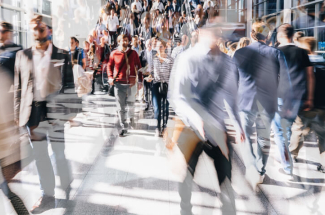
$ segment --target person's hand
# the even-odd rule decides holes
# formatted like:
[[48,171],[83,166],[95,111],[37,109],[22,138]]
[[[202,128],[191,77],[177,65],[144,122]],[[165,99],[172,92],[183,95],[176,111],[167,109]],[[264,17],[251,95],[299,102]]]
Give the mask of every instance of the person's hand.
[[109,84],[110,85],[112,85],[110,86],[114,85],[114,79],[110,79],[108,80]]
[[304,109],[302,110],[306,111],[309,111],[314,107],[313,100],[308,100],[306,101],[305,101],[304,105]]
[[244,142],[246,137],[245,138],[245,134],[243,133],[237,133],[236,136],[236,144],[239,144]]

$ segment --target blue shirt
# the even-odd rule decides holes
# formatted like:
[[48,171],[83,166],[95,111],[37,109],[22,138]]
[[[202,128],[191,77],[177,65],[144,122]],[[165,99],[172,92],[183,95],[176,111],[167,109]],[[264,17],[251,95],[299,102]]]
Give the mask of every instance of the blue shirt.
[[[78,56],[74,57],[78,59],[78,64],[81,66],[83,66],[82,60],[86,58],[84,57],[86,57],[83,49],[78,47],[77,46],[74,52],[74,54],[77,50],[78,52]],[[69,52],[71,59],[72,57],[72,53],[70,49]]]

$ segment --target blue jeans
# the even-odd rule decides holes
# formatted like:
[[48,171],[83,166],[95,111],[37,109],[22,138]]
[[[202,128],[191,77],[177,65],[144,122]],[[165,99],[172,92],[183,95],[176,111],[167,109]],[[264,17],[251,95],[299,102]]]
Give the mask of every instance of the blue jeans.
[[278,147],[280,155],[282,167],[287,174],[292,174],[293,164],[291,156],[288,148],[290,140],[291,134],[291,129],[293,122],[293,120],[289,120],[282,118],[278,112],[276,112],[274,118],[272,122],[272,129],[274,132],[274,136],[275,142]]
[[154,83],[152,89],[152,98],[154,110],[154,118],[157,119],[157,127],[160,131],[161,127],[161,113],[162,111],[163,124],[163,128],[167,128],[166,127],[168,121],[169,113],[169,103],[167,99],[167,95],[162,95],[159,91],[160,82],[158,83]]
[[[251,166],[255,166],[260,175],[264,175],[266,171],[265,168],[268,159],[270,146],[270,129],[272,120],[274,116],[269,114],[264,111],[255,112],[241,111],[239,115],[243,130],[246,138],[244,143],[242,145],[242,154],[245,166],[247,168]],[[254,154],[252,144],[251,136],[254,132],[253,127],[254,123],[256,123],[257,143],[257,155]],[[257,117],[258,113],[261,116]]]

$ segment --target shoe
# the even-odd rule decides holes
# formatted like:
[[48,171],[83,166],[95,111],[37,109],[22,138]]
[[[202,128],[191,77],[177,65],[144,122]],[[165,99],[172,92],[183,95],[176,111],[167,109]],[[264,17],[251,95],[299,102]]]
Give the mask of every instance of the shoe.
[[127,131],[128,130],[122,129],[119,134],[120,137],[123,137],[124,135],[125,133],[126,135]]
[[51,209],[55,208],[55,200],[54,196],[43,196],[37,201],[30,212],[33,214],[39,214]]
[[155,137],[159,137],[160,135],[160,129],[156,128],[155,133]]
[[150,110],[149,109],[149,104],[146,104],[145,112],[146,111]]
[[325,169],[323,165],[321,164],[320,163],[317,167],[317,170],[322,173],[325,173]]
[[293,162],[296,163],[298,162],[297,155],[291,155]]

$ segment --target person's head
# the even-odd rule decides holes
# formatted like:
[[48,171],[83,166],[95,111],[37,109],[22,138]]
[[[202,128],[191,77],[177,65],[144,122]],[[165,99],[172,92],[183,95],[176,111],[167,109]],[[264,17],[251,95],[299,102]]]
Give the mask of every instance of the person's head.
[[162,54],[162,53],[166,53],[165,52],[167,45],[165,41],[160,40],[160,41],[157,42],[158,52]]
[[168,6],[172,5],[170,4],[172,3],[168,0],[167,3]]
[[89,35],[88,37],[88,41],[90,44],[93,43],[94,39],[92,35]]
[[173,3],[176,4],[177,4],[177,0],[173,0]]
[[250,41],[251,42],[249,38],[245,37],[242,37],[239,41],[236,49],[238,50],[239,49],[247,46],[250,45]]
[[299,40],[306,35],[303,33],[305,32],[299,31],[295,33],[293,37],[293,42],[297,45],[299,46]]
[[12,39],[12,34],[13,28],[12,24],[11,24],[7,22],[2,21],[1,23],[0,21],[0,42],[3,43],[7,41],[11,41]]
[[47,25],[43,21],[43,17],[40,15],[36,15],[32,20],[31,18],[30,25],[31,29],[33,33],[34,40],[35,40],[38,46],[42,46],[44,44],[48,42],[48,32],[49,30]]
[[145,18],[144,20],[144,24],[147,28],[149,26],[150,22],[149,18]]
[[74,50],[78,47],[77,44],[78,39],[75,37],[71,37],[70,40],[70,44],[71,50]]
[[265,42],[266,42],[267,39],[269,34],[269,29],[265,23],[261,21],[253,23],[252,27],[251,36],[252,40],[256,41]]
[[159,9],[156,9],[155,14],[156,12],[156,16],[159,16],[160,12]]
[[92,31],[92,35],[94,39],[97,38],[97,32],[98,31],[94,30]]
[[133,36],[132,39],[132,45],[136,47],[138,46],[138,36]]
[[184,11],[183,10],[182,15],[185,19],[186,15],[186,12]]
[[118,36],[117,41],[120,47],[124,49],[125,49],[127,48],[129,44],[129,40],[127,35],[126,34],[122,34]]
[[292,38],[294,34],[294,29],[292,25],[286,23],[281,25],[280,25],[277,30],[277,40],[280,44],[289,43],[292,41]]
[[156,48],[157,46],[157,37],[154,37],[150,40],[152,40],[152,48]]
[[136,4],[134,4],[132,9],[137,10],[137,8]]
[[183,35],[182,38],[182,40],[181,45],[185,47],[186,46],[188,42],[188,38],[187,35]]
[[308,52],[308,54],[313,54],[316,48],[317,42],[315,38],[313,37],[303,37],[299,39],[299,47],[300,47],[307,50]]
[[88,41],[84,41],[83,44],[84,45],[84,49],[89,50],[90,46],[89,48],[90,45]]
[[143,0],[144,7],[145,6],[147,6],[147,0]]
[[113,17],[115,13],[116,12],[114,8],[112,8],[110,12],[111,16]]
[[153,50],[152,49],[152,43],[150,39],[147,40],[145,46],[146,44],[146,49],[149,51]]
[[106,37],[101,37],[100,41],[100,45],[103,46],[104,46],[106,41],[105,38]]
[[198,40],[198,35],[197,31],[193,31],[191,34],[191,42],[192,46],[196,44]]

